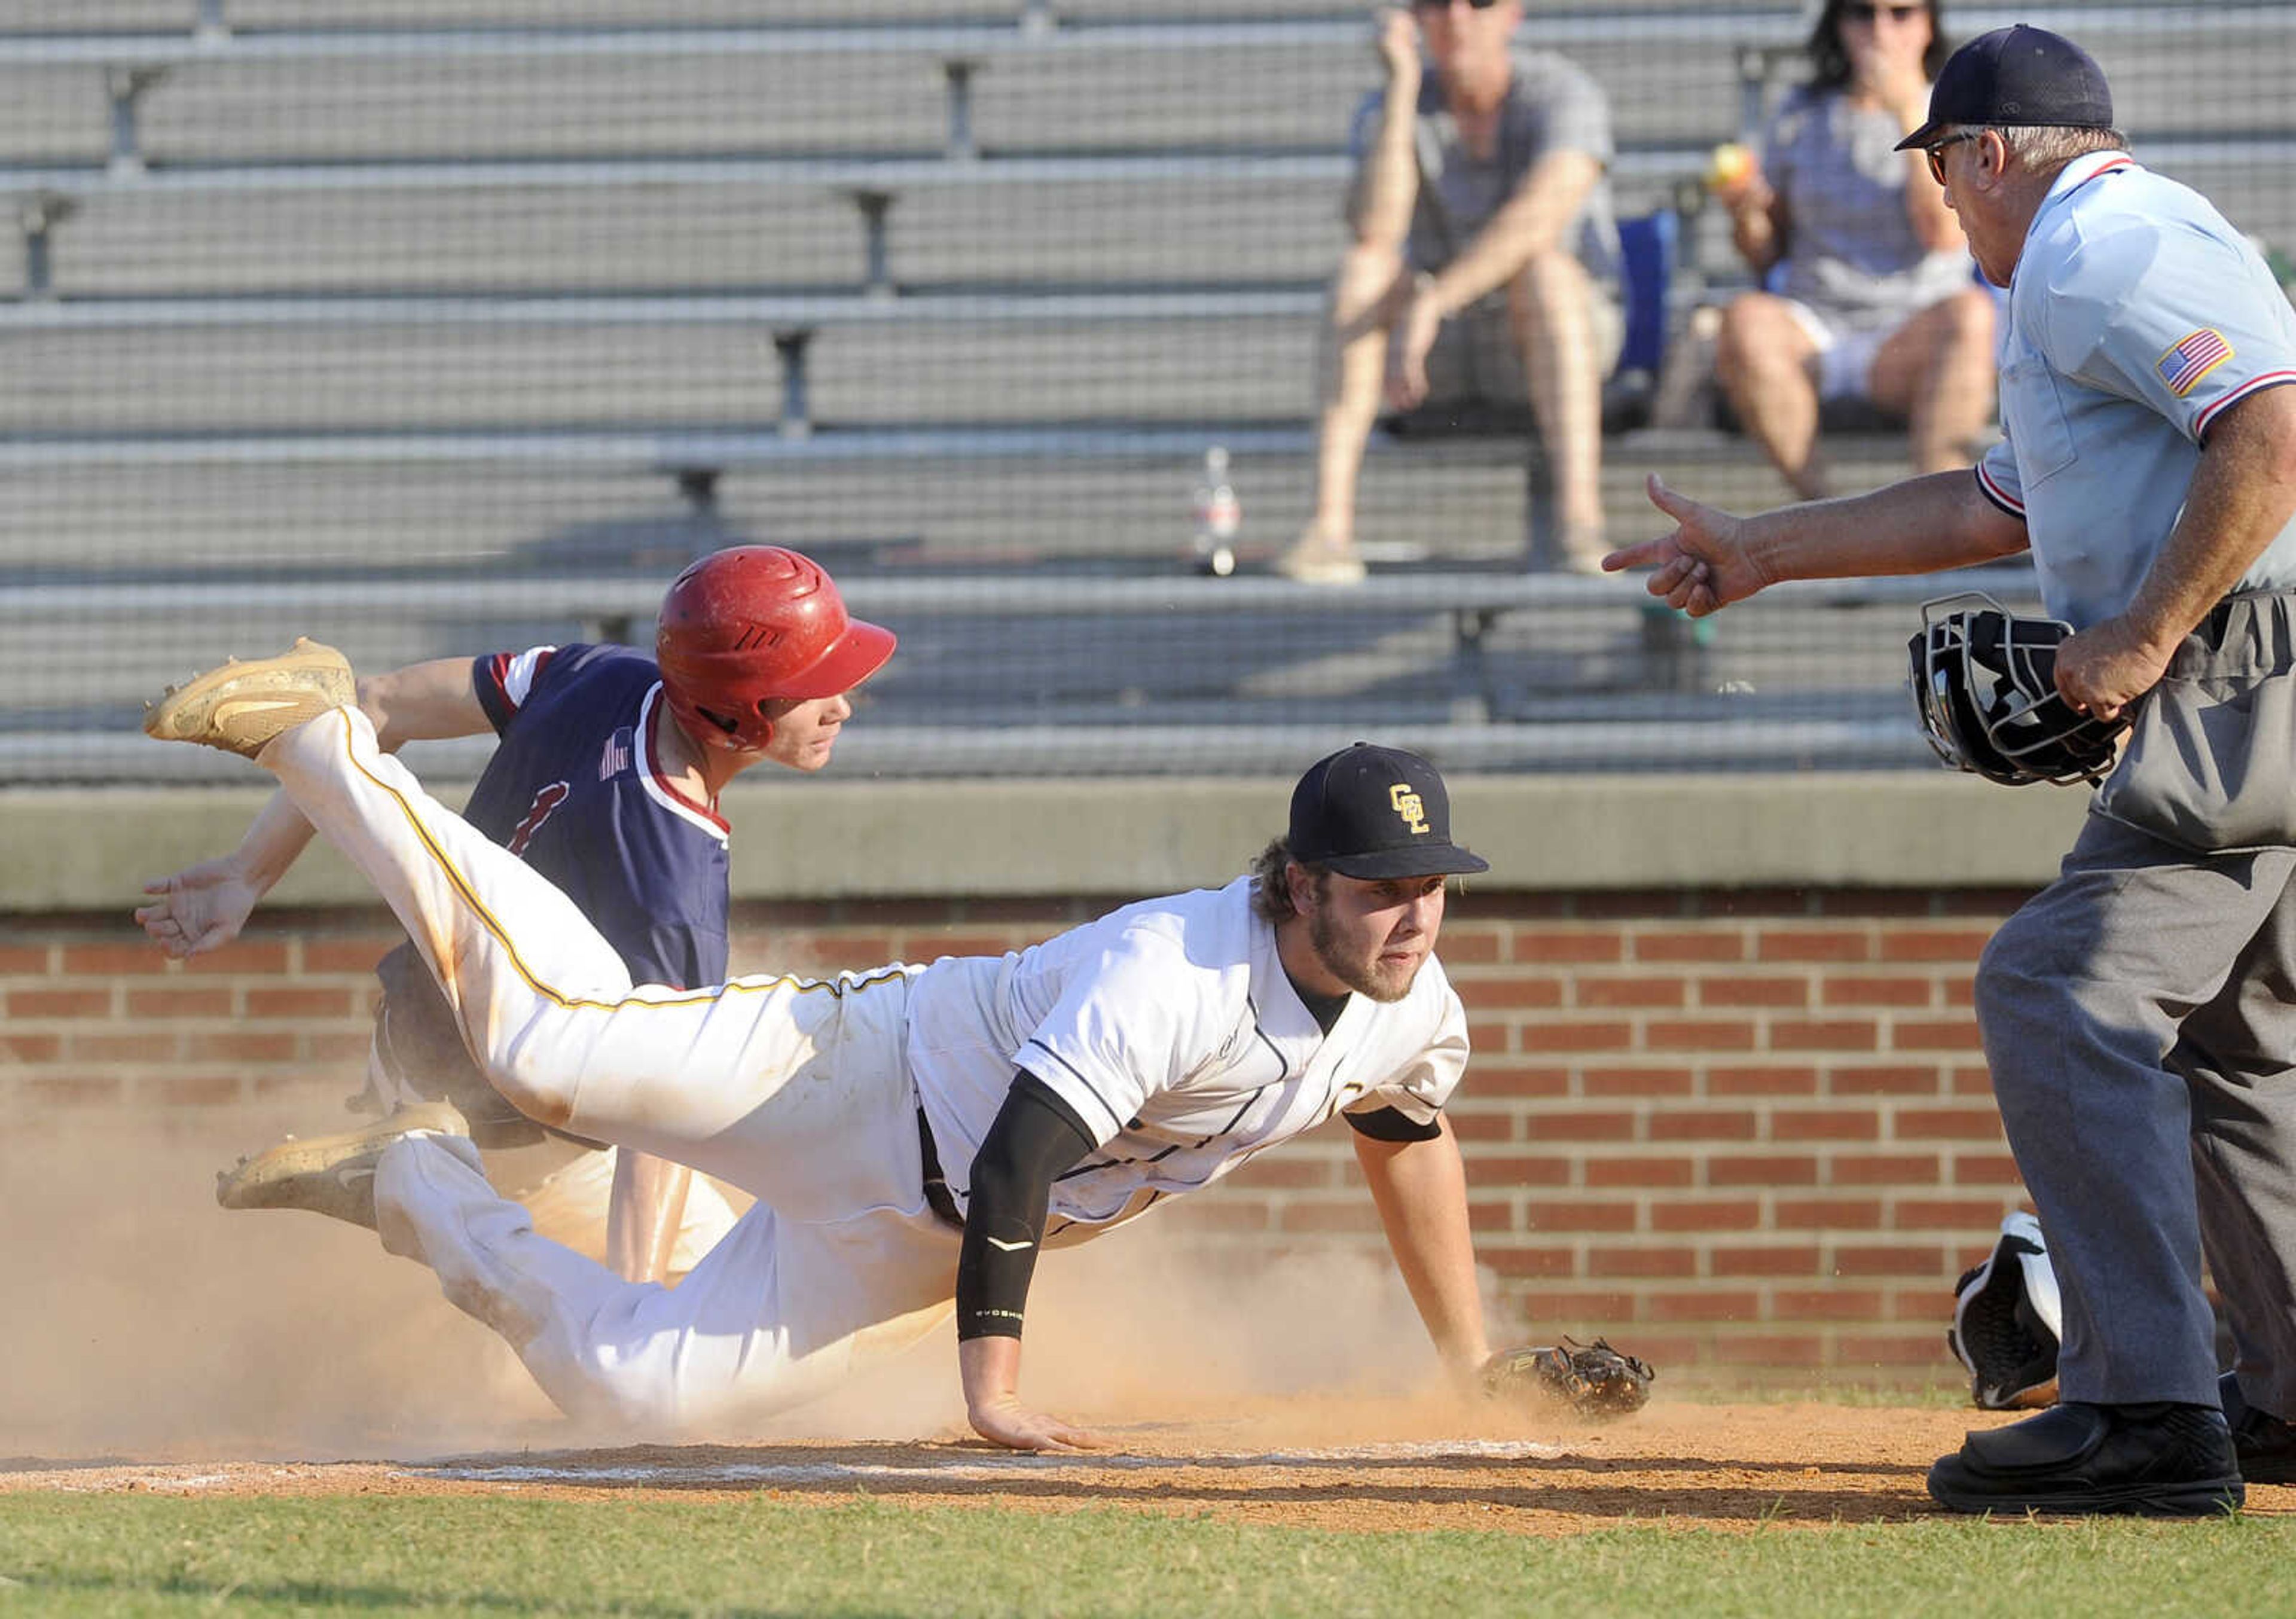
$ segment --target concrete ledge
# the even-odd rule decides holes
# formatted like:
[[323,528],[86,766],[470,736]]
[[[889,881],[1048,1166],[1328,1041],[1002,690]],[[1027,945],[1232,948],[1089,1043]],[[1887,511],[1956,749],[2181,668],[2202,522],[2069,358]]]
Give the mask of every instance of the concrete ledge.
[[[1479,887],[1532,890],[2038,885],[2052,877],[2085,812],[2088,793],[2067,788],[2005,789],[1940,771],[1794,776],[1463,777],[1453,779],[1455,833],[1493,863]],[[727,795],[736,899],[1142,895],[1226,881],[1284,824],[1290,779],[1148,779],[806,784],[740,786]],[[259,789],[179,790],[14,790],[0,795],[0,912],[129,909],[142,881],[230,850],[266,795]],[[314,848],[273,895],[276,904],[364,903],[371,891],[332,850]]]

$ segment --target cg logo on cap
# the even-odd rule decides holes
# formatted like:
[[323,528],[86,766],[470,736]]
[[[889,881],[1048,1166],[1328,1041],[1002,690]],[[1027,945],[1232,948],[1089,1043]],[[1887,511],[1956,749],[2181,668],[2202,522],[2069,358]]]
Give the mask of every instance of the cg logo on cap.
[[1410,782],[1401,782],[1390,786],[1389,794],[1390,806],[1404,822],[1407,831],[1415,835],[1424,834],[1431,829],[1424,818],[1424,801]]

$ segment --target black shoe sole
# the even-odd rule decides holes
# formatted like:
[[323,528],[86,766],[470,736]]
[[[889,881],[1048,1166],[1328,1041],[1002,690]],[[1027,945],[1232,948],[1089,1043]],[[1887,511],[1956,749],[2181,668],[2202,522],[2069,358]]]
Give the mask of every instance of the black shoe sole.
[[2128,1515],[2158,1517],[2221,1517],[2244,1504],[2244,1484],[2240,1475],[2171,1483],[2155,1482],[2105,1486],[2035,1485],[2020,1491],[2011,1481],[1972,1478],[1964,1469],[1947,1467],[1948,1459],[1933,1467],[1927,1478],[1928,1492],[1939,1504],[1959,1513],[2025,1516],[2029,1513],[2071,1515]]

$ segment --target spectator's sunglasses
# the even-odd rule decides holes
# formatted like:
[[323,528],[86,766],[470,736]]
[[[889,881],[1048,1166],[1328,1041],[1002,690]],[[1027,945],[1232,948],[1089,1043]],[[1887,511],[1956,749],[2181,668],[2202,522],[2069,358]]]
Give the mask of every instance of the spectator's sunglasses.
[[1905,23],[1927,12],[1926,4],[1875,4],[1871,0],[1852,0],[1842,7],[1841,14],[1843,20],[1874,24],[1884,13],[1896,22]]
[[1966,130],[1945,137],[1922,149],[1933,178],[1941,187],[1946,184],[1942,152],[1958,144],[1977,140],[1983,132],[1980,130]]

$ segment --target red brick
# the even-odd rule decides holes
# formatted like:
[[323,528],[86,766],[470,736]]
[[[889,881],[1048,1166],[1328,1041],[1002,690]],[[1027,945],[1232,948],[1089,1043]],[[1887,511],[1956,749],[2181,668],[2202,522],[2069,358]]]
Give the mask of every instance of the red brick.
[[1872,1051],[1879,1046],[1879,1027],[1874,1021],[1858,1019],[1803,1019],[1780,1018],[1771,1021],[1767,1030],[1767,1044],[1770,1049],[1784,1051]]
[[1895,1225],[1898,1229],[1944,1229],[1949,1230],[1995,1229],[2005,1212],[1999,1198],[1900,1197],[1895,1206]]
[[1873,958],[1869,936],[1863,930],[1784,929],[1765,928],[1757,939],[1756,959],[1766,962],[1811,962],[1819,963],[1864,961]]
[[1879,1199],[1781,1197],[1775,1202],[1772,1212],[1774,1225],[1780,1229],[1879,1229],[1882,1205]]
[[1734,962],[1745,959],[1744,940],[1737,931],[1686,930],[1683,931],[1636,931],[1632,941],[1632,954],[1636,960],[1648,963],[1696,963]]
[[1772,1293],[1773,1319],[1779,1321],[1845,1321],[1869,1323],[1881,1318],[1883,1296],[1877,1291],[1836,1287],[1781,1288]]
[[1258,1201],[1212,1197],[1182,1200],[1173,1217],[1175,1227],[1241,1233],[1261,1233],[1270,1229],[1272,1210]]
[[1990,938],[1991,929],[1950,928],[1928,928],[1896,926],[1881,930],[1881,959],[1887,961],[1918,961],[1966,963],[1973,966]]
[[343,988],[298,985],[284,987],[251,987],[245,992],[244,1015],[250,1019],[345,1018],[354,1015],[357,1002],[351,991]]
[[1682,1008],[1686,999],[1686,982],[1679,978],[1591,978],[1582,975],[1574,980],[1574,1004],[1586,1008],[1656,1008],[1672,1010]]
[[1874,1335],[1843,1335],[1837,1343],[1838,1363],[1846,1368],[1853,1366],[1878,1366],[1901,1368],[1923,1368],[1935,1366],[1938,1352],[1934,1340],[1911,1332],[1899,1337]]
[[1941,1019],[1899,1019],[1892,1023],[1891,1045],[1898,1050],[1978,1051],[1982,1049],[1979,1029],[1973,1019],[1962,1017]]
[[65,975],[78,977],[154,976],[168,970],[169,959],[152,944],[104,943],[66,945],[62,952],[62,970]]
[[1477,1260],[1500,1276],[1529,1278],[1570,1278],[1577,1275],[1577,1256],[1573,1248],[1555,1246],[1484,1246],[1478,1249]]
[[363,974],[370,972],[398,941],[386,934],[358,937],[308,937],[302,941],[302,972],[312,974]]
[[1871,1154],[1841,1153],[1830,1155],[1827,1163],[1827,1183],[1837,1186],[1931,1186],[1939,1182],[1941,1163],[1937,1154]]
[[1689,1107],[1660,1110],[1650,1116],[1647,1138],[1652,1141],[1746,1141],[1757,1138],[1759,1120],[1751,1110],[1722,1110]]
[[1502,960],[1503,936],[1497,928],[1483,925],[1463,925],[1448,919],[1440,934],[1438,954],[1447,968],[1493,963]]
[[1620,1022],[1544,1020],[1522,1025],[1518,1031],[1519,1049],[1529,1052],[1585,1051],[1612,1051],[1630,1049],[1633,1043],[1632,1025]]
[[1513,1199],[1491,1200],[1471,1196],[1467,1207],[1469,1231],[1479,1234],[1512,1232],[1518,1229]]
[[1624,934],[1613,929],[1531,928],[1518,926],[1510,938],[1510,959],[1518,962],[1589,964],[1615,963],[1624,959]]
[[1697,1276],[1697,1256],[1689,1247],[1651,1248],[1609,1248],[1595,1246],[1588,1252],[1587,1275],[1591,1278],[1625,1278],[1683,1279]]
[[1616,1232],[1635,1230],[1637,1223],[1637,1209],[1633,1203],[1582,1199],[1532,1198],[1525,1204],[1526,1226],[1541,1232],[1588,1231]]
[[1837,1245],[1833,1258],[1834,1274],[1848,1277],[1924,1277],[1942,1273],[1950,1262],[1943,1250],[1936,1245]]
[[1828,977],[1822,982],[1822,1003],[1829,1007],[1930,1007],[1937,999],[1937,984],[1931,979],[1913,977]]
[[1466,1157],[1467,1179],[1472,1188],[1569,1186],[1576,1160],[1561,1155],[1480,1151]]
[[301,1056],[311,1062],[332,1064],[358,1063],[365,1058],[372,1043],[372,1033],[365,1029],[340,1030],[317,1029],[302,1031]]
[[1690,1200],[1654,1200],[1648,1211],[1650,1228],[1656,1232],[1689,1234],[1721,1231],[1747,1231],[1760,1228],[1760,1205],[1757,1199],[1700,1197]]
[[990,931],[951,930],[924,933],[917,937],[923,946],[925,959],[943,956],[968,957],[998,957],[1033,941],[1011,929]]
[[136,1083],[139,1099],[167,1106],[218,1106],[232,1104],[241,1099],[241,1083],[235,1077],[188,1075],[146,1077]]
[[1802,977],[1758,976],[1737,977],[1707,976],[1697,979],[1697,999],[1703,1007],[1748,1007],[1803,1009],[1809,1004],[1810,982]]
[[1872,1111],[1778,1109],[1774,1111],[1770,1117],[1770,1138],[1782,1142],[1817,1140],[1868,1141],[1878,1138],[1880,1121]]
[[50,951],[46,945],[0,946],[0,976],[20,977],[45,975],[49,971]]
[[1746,1156],[1718,1155],[1708,1159],[1706,1177],[1709,1187],[1752,1187],[1812,1186],[1817,1183],[1818,1165],[1816,1156],[1770,1155]]
[[2005,1153],[1981,1153],[1958,1152],[1953,1155],[1952,1181],[1956,1185],[2012,1188],[2021,1186],[2021,1178],[2012,1155]]
[[1367,1199],[1340,1201],[1317,1199],[1291,1202],[1277,1211],[1276,1228],[1283,1232],[1375,1232],[1381,1229],[1376,1211]]
[[1562,981],[1552,977],[1472,977],[1462,974],[1455,980],[1455,987],[1464,1003],[1473,1007],[1549,1009],[1561,1007],[1563,999]]
[[1755,1048],[1755,1028],[1751,1023],[1735,1020],[1665,1019],[1650,1022],[1645,1035],[1651,1049],[1712,1051],[1750,1051]]
[[1462,1142],[1509,1142],[1518,1139],[1517,1128],[1519,1115],[1512,1110],[1488,1110],[1477,1108],[1470,1099],[1453,1103],[1446,1111],[1451,1129]]
[[[1560,1332],[1589,1338],[1614,1329],[1617,1322],[1634,1320],[1637,1298],[1631,1291],[1540,1288],[1529,1300],[1538,1336],[1549,1338]],[[1666,1351],[1638,1332],[1634,1348],[1665,1359]]]
[[1800,887],[1767,888],[1752,887],[1707,892],[1704,900],[1716,915],[1749,917],[1790,918],[1813,915],[1816,908],[1811,891]]
[[111,990],[107,985],[66,988],[12,988],[6,995],[7,1015],[10,1019],[53,1018],[98,1018],[109,1015],[111,1007]]
[[1717,1277],[1814,1278],[1820,1274],[1820,1251],[1812,1244],[1786,1246],[1717,1246],[1709,1252],[1710,1272]]
[[1956,1066],[1950,1071],[1949,1089],[1956,1096],[1992,1097],[1996,1092],[1989,1069],[1981,1064]]
[[1660,1323],[1759,1321],[1764,1318],[1759,1295],[1743,1290],[1679,1291],[1654,1294],[1644,1301],[1648,1319]]
[[1480,922],[1521,922],[1524,920],[1550,921],[1571,916],[1572,896],[1564,892],[1542,890],[1475,888],[1460,897],[1456,908]]
[[2003,1131],[1999,1114],[1991,1109],[1903,1106],[1897,1111],[1894,1122],[1894,1136],[1901,1141],[1954,1140],[1980,1143],[2000,1140]]
[[1941,1087],[1940,1071],[1934,1065],[1864,1065],[1842,1064],[1828,1066],[1825,1086],[1829,1094],[1838,1097],[1869,1096],[1939,1096]]
[[1570,1073],[1566,1067],[1527,1064],[1505,1059],[1476,1058],[1471,1062],[1466,1083],[1477,1095],[1549,1097],[1567,1096],[1570,1091]]
[[283,975],[289,971],[289,949],[284,940],[251,940],[243,936],[227,949],[185,959],[181,969],[187,974],[206,977],[245,976],[250,978]]
[[1747,1066],[1710,1066],[1706,1075],[1707,1094],[1713,1098],[1759,1097],[1813,1097],[1818,1089],[1818,1071],[1811,1067],[1767,1064]]
[[1337,1161],[1298,1152],[1284,1154],[1263,1153],[1229,1176],[1227,1185],[1239,1190],[1329,1189],[1337,1183]]
[[22,1082],[21,1089],[32,1100],[43,1105],[61,1108],[117,1105],[121,1098],[122,1081],[116,1076],[36,1076]]
[[70,1040],[70,1053],[75,1060],[88,1063],[154,1063],[170,1060],[177,1055],[179,1043],[176,1032],[164,1027],[122,1030],[108,1023],[95,1028],[73,1031]]
[[1689,1159],[1636,1155],[1624,1158],[1589,1158],[1583,1161],[1585,1185],[1590,1189],[1646,1188],[1687,1188],[1695,1184],[1695,1166]]
[[1824,1363],[1824,1339],[1819,1335],[1769,1334],[1720,1338],[1714,1343],[1715,1360],[1721,1365],[1771,1370],[1815,1370]]
[[26,1064],[51,1062],[58,1059],[62,1048],[62,1037],[59,1033],[11,1031],[0,1027],[0,1061]]
[[125,1012],[130,1019],[225,1019],[234,1016],[233,996],[228,985],[218,983],[143,987],[131,985],[125,993]]
[[1694,1094],[1695,1078],[1691,1069],[1676,1067],[1647,1068],[1587,1065],[1580,1071],[1585,1093],[1591,1097],[1610,1096],[1685,1097]]

